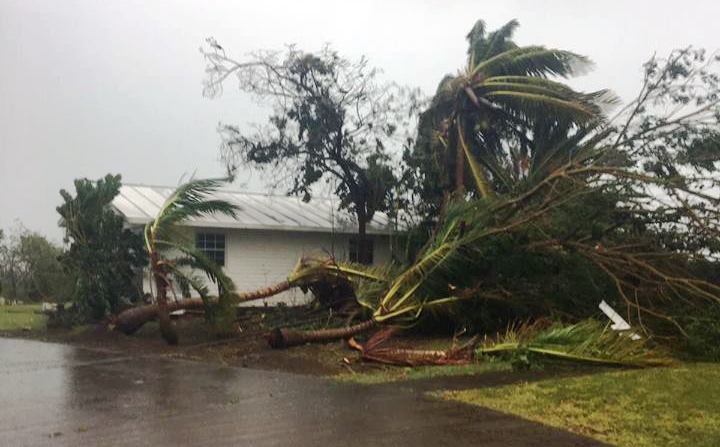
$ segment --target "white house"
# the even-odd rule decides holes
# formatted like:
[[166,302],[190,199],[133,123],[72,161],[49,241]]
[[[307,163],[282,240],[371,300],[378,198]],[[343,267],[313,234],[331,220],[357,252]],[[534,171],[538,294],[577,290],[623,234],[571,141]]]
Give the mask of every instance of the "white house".
[[[300,257],[324,252],[343,260],[356,260],[356,240],[357,227],[353,216],[337,210],[338,200],[331,198],[315,198],[307,204],[294,197],[278,196],[227,190],[216,192],[216,198],[228,201],[238,207],[237,218],[221,215],[205,216],[191,220],[187,224],[195,233],[196,246],[221,265],[240,291],[252,290],[279,282],[285,279]],[[141,227],[151,220],[175,188],[169,187],[124,184],[113,202],[114,207],[126,220],[129,227]],[[385,214],[377,212],[366,230],[372,242],[372,256],[374,264],[390,261],[393,227]],[[291,305],[305,303],[310,298],[298,290],[293,290],[268,300],[268,305],[281,301]],[[146,273],[143,287],[149,292],[149,282]]]

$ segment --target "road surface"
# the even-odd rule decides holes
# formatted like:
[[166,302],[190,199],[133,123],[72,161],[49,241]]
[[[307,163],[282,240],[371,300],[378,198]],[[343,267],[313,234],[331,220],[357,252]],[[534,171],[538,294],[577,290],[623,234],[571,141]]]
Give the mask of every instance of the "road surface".
[[326,379],[275,372],[233,368],[169,358],[123,355],[35,341],[0,338],[0,446],[46,445],[57,446],[142,446],[208,445],[213,446],[405,446],[584,446],[599,445],[593,441],[492,411],[428,398],[421,392],[406,387],[368,386],[341,384]]

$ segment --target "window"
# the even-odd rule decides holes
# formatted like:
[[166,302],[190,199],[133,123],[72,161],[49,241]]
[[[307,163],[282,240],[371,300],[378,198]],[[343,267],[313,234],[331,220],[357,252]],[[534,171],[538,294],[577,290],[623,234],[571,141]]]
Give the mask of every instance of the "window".
[[221,233],[214,233],[198,232],[196,235],[196,248],[203,252],[208,258],[214,261],[221,266],[225,266],[225,235]]
[[[359,262],[358,239],[353,237],[349,241],[349,262]],[[372,264],[374,261],[374,240],[368,237],[366,240],[367,241],[368,259],[368,264]]]

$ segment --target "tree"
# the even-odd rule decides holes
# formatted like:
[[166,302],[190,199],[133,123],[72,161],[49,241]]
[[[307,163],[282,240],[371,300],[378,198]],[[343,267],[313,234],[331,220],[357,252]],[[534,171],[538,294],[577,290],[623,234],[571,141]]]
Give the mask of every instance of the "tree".
[[[232,310],[235,287],[231,279],[224,274],[221,267],[204,255],[202,251],[196,248],[192,231],[182,226],[188,219],[206,214],[219,213],[235,217],[236,206],[226,201],[209,198],[227,179],[194,179],[180,185],[165,201],[154,219],[145,226],[144,233],[145,248],[150,259],[150,267],[154,280],[159,322],[161,334],[168,344],[178,344],[178,335],[169,317],[168,306],[168,292],[174,293],[174,286],[189,286],[200,295],[205,305],[207,314],[218,328],[227,330],[228,318],[235,319]],[[211,306],[209,300],[209,289],[202,277],[197,274],[198,270],[218,286],[218,304]]]
[[467,36],[468,46],[467,65],[456,75],[446,75],[440,83],[428,109],[421,114],[416,144],[403,155],[409,169],[405,179],[410,189],[416,191],[416,209],[421,216],[439,216],[453,190],[455,196],[464,196],[468,185],[465,180],[467,168],[475,180],[469,184],[472,193],[485,197],[511,189],[514,183],[544,166],[545,150],[574,130],[593,124],[602,117],[601,105],[614,100],[605,90],[589,93],[576,92],[566,85],[548,78],[553,77],[567,78],[589,67],[588,58],[567,51],[536,46],[519,47],[511,39],[519,22],[512,20],[497,30],[487,34],[484,21],[478,20]]
[[64,272],[58,258],[63,252],[62,248],[48,241],[43,235],[29,231],[19,223],[7,239],[0,230],[0,284],[6,283],[5,290],[9,298],[54,301],[62,302],[70,298],[72,288],[74,280],[72,276]]
[[19,284],[21,281],[22,272],[19,260],[19,239],[17,235],[6,236],[4,232],[0,229],[0,281],[3,285],[2,288],[9,298],[18,298]]
[[26,293],[29,299],[62,302],[71,298],[74,281],[74,277],[63,269],[59,259],[63,252],[62,248],[53,244],[40,234],[27,231],[20,235],[19,258],[26,272]]
[[393,211],[397,175],[394,168],[392,146],[400,146],[407,141],[402,131],[412,126],[414,105],[418,103],[418,93],[392,85],[377,83],[377,70],[369,68],[365,58],[352,62],[343,58],[327,46],[317,53],[306,53],[291,46],[284,52],[259,52],[242,62],[230,58],[214,40],[208,39],[210,49],[202,50],[208,65],[204,95],[213,96],[222,93],[222,84],[232,73],[238,77],[241,89],[269,102],[273,109],[267,124],[251,134],[234,125],[221,125],[220,132],[223,138],[222,154],[231,172],[240,164],[271,171],[275,182],[288,184],[288,194],[301,196],[304,201],[310,201],[314,185],[322,181],[331,184],[341,201],[340,207],[350,210],[356,217],[358,226],[358,261],[365,263],[370,262],[366,227],[377,211]]
[[[563,138],[542,138],[543,144],[535,147],[537,168],[511,182],[512,187],[455,201],[448,206],[437,230],[417,261],[394,279],[380,295],[372,318],[378,323],[410,323],[426,310],[451,309],[455,304],[493,301],[514,309],[507,316],[517,318],[516,305],[533,306],[532,316],[560,313],[578,318],[588,315],[602,298],[627,309],[627,318],[647,333],[686,334],[680,321],[689,313],[720,304],[720,286],[716,276],[720,222],[717,169],[720,156],[717,133],[720,128],[720,57],[707,55],[704,51],[688,48],[675,51],[666,59],[652,58],[645,66],[645,79],[638,98],[622,109],[614,119],[587,124]],[[563,306],[563,291],[551,286],[564,286],[581,275],[587,287],[570,289],[575,296]],[[481,191],[487,184],[483,175],[473,175],[474,187]],[[465,155],[472,168],[482,156],[466,150]]]
[[137,273],[147,262],[140,235],[126,228],[122,217],[113,210],[112,201],[119,192],[121,184],[121,176],[109,174],[103,178],[96,181],[85,179],[75,179],[75,197],[65,190],[59,192],[65,202],[56,208],[61,217],[60,225],[65,231],[65,241],[69,246],[68,250],[60,257],[60,261],[66,269],[77,277],[73,298],[81,318],[92,321],[99,320],[109,314],[114,314],[127,305],[140,292],[137,282]]
[[[493,194],[466,194],[448,201],[432,237],[412,264],[380,281],[356,289],[359,302],[372,309],[372,322],[377,325],[413,325],[426,315],[436,328],[449,318],[461,328],[488,331],[488,321],[500,327],[522,320],[549,317],[578,321],[594,314],[601,299],[624,311],[626,319],[647,337],[686,337],[688,325],[711,327],[712,323],[698,317],[720,308],[720,284],[718,280],[720,180],[717,175],[720,159],[717,132],[720,126],[720,57],[707,55],[704,51],[688,48],[675,51],[666,59],[654,57],[645,66],[646,75],[638,98],[620,110],[616,117],[587,124],[563,135],[535,140],[536,166],[513,180],[508,188],[494,188]],[[479,192],[486,185],[484,177],[472,175],[469,187]],[[474,152],[464,152],[469,165],[479,164]]]

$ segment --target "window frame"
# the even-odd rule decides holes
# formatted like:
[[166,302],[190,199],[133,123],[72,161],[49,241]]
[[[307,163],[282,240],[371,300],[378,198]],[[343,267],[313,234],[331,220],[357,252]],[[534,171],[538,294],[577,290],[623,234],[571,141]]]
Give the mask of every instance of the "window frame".
[[[214,262],[221,267],[227,266],[228,252],[227,236],[225,232],[219,231],[214,231],[210,229],[200,229],[195,231],[195,248],[203,253],[206,257]],[[208,247],[208,236],[212,237],[212,247]],[[222,242],[221,247],[217,247],[220,239]],[[221,263],[218,259],[218,254],[221,254]],[[201,247],[201,238],[203,242]]]

